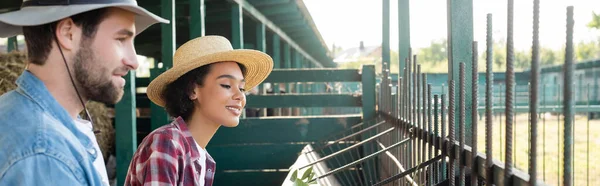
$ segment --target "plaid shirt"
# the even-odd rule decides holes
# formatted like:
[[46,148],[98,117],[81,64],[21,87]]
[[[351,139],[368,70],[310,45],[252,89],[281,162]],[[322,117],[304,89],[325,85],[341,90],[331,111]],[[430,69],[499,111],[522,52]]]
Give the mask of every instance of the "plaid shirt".
[[216,164],[212,157],[198,146],[191,135],[184,120],[178,116],[171,124],[163,126],[153,131],[143,140],[132,159],[125,182],[126,186],[157,185],[174,185],[185,186],[200,185],[211,186],[213,182]]

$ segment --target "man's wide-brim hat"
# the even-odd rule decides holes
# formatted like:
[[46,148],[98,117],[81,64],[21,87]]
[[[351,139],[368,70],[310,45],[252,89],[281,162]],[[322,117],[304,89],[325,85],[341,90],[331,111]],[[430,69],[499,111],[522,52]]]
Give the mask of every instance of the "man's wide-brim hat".
[[180,77],[190,71],[205,65],[221,62],[237,62],[245,67],[245,73],[244,77],[245,81],[244,89],[250,90],[265,80],[271,72],[273,68],[273,59],[268,55],[260,51],[244,49],[233,49],[231,43],[225,38],[221,36],[204,36],[189,41],[178,48],[175,53],[173,59],[173,67],[156,77],[147,87],[147,94],[149,99],[157,105],[164,107],[165,103],[163,93],[167,85],[178,79]]
[[136,35],[141,32],[153,24],[161,22],[162,23],[168,23],[170,22],[138,6],[136,0],[24,0],[20,10],[0,14],[0,37],[10,37],[21,34],[22,34],[22,26],[35,26],[50,23],[81,13],[93,10],[112,7],[119,8],[129,11],[135,14]]

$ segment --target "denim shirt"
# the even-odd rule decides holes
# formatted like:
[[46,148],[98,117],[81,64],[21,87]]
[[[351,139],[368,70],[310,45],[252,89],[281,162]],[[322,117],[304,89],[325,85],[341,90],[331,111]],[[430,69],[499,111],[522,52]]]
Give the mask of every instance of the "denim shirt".
[[78,130],[72,118],[50,93],[42,81],[26,70],[16,81],[18,88],[0,96],[0,186],[36,185],[102,185],[101,177],[97,173],[92,163],[101,153],[96,151],[91,140],[84,134]]

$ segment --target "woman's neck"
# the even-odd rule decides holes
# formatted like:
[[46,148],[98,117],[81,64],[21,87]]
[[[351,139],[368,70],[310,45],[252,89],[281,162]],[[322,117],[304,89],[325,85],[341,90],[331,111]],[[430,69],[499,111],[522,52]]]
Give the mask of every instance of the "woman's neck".
[[189,130],[192,136],[198,145],[204,149],[206,149],[206,147],[209,142],[216,132],[220,125],[210,121],[199,113],[194,113],[186,121]]

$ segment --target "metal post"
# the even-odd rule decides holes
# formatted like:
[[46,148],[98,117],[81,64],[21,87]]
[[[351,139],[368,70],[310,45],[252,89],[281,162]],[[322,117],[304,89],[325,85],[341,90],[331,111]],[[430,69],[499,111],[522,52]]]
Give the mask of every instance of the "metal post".
[[9,37],[7,41],[7,52],[18,51],[19,51],[18,45],[17,36],[12,36],[14,37]]
[[465,63],[461,62],[459,72],[459,105],[459,143],[460,147],[457,154],[457,158],[459,167],[459,186],[463,186],[465,183],[465,174],[466,168],[462,160],[462,153],[464,149],[465,145],[465,116],[465,96],[466,92],[465,87]]
[[[426,137],[429,148],[428,153],[428,159],[432,159],[433,151],[433,128],[432,124],[433,124],[431,112],[431,108],[432,106],[431,104],[432,100],[431,87],[432,89],[431,84],[427,84],[427,126],[428,126],[426,131],[427,133],[427,137]],[[427,181],[428,185],[432,185],[433,180],[434,181],[433,176],[434,172],[433,169],[433,165],[429,166],[428,165],[428,170],[429,178]]]
[[573,92],[573,84],[572,86],[573,78],[574,67],[573,63],[574,61],[573,30],[574,25],[573,14],[573,6],[569,6],[567,9],[567,40],[565,57],[564,74],[564,97],[563,102],[564,124],[564,155],[563,168],[564,174],[563,183],[565,186],[569,186],[573,185],[573,172],[572,163],[573,159],[572,155],[573,151],[573,136],[572,136],[574,116],[574,105],[572,97]]
[[[257,23],[256,26],[256,50],[267,53],[266,52],[266,34],[265,27],[264,23]],[[264,83],[261,83],[258,88],[258,94],[262,95],[266,95],[267,93],[265,88]],[[260,108],[259,117],[263,117],[267,116],[267,109],[265,108]],[[297,60],[297,57],[293,59]]]
[[[442,140],[443,138],[444,137],[440,135],[439,130],[439,122],[438,124],[439,118],[439,95],[435,94],[433,99],[434,104],[433,108],[434,116],[434,125],[433,123],[434,129],[434,136],[433,140],[436,137],[441,137]],[[436,184],[440,181],[440,177],[442,173],[439,164],[442,162],[437,162],[439,163],[435,165],[435,170],[433,173],[433,178],[434,182],[432,183]],[[441,145],[440,141],[431,141],[434,145],[435,149],[434,154],[437,156],[439,154],[439,150]]]
[[[243,47],[244,42],[243,35],[243,16],[242,7],[241,5],[237,3],[233,3],[232,5],[231,3],[231,19],[232,39],[232,47],[235,49],[242,49]],[[278,34],[273,34],[276,35]]]
[[[279,35],[273,33],[272,38],[272,49],[271,53],[273,61],[273,69],[277,69],[281,68],[282,63],[281,62],[281,56],[280,39]],[[279,83],[272,83],[272,94],[276,95],[280,95],[280,90]],[[273,110],[273,115],[276,116],[280,116],[281,112],[281,108],[272,108]]]
[[125,76],[126,82],[123,97],[115,106],[115,134],[116,140],[115,144],[117,165],[117,170],[116,170],[118,185],[123,185],[125,180],[130,162],[137,147],[137,123],[136,110],[135,87],[136,89],[135,80],[135,71],[132,71]]
[[492,127],[493,119],[493,70],[493,66],[492,62],[493,58],[493,52],[492,29],[492,14],[487,14],[487,26],[486,33],[487,31],[486,40],[486,74],[486,119],[486,152],[486,185],[491,186],[493,181],[493,176],[492,172],[493,164],[493,151],[492,147],[493,137],[493,125]]
[[[421,120],[420,129],[421,129],[419,133],[421,135],[420,139],[421,143],[421,163],[426,161],[426,154],[427,150],[426,145],[426,135],[425,135],[427,123],[426,111],[427,103],[427,77],[425,73],[422,73],[422,90],[421,94],[422,99],[421,114]],[[420,172],[421,183],[425,183],[426,181],[425,171],[426,169],[427,168],[423,167]]]
[[507,23],[508,27],[507,32],[507,50],[506,61],[507,65],[506,76],[506,104],[505,108],[506,122],[506,138],[505,165],[504,184],[511,185],[512,181],[512,166],[513,130],[513,123],[514,117],[513,108],[513,104],[514,78],[514,71],[513,62],[514,58],[513,35],[513,22],[514,0],[508,0],[508,16]]
[[472,153],[470,162],[471,172],[471,185],[476,186],[478,176],[474,173],[478,172],[478,166],[476,165],[478,149],[477,139],[478,135],[478,105],[478,64],[478,44],[475,40],[473,43],[472,76],[472,103],[471,108],[472,128],[471,133],[472,131]]
[[[447,7],[448,45],[448,79],[458,82],[459,70],[459,63],[464,62],[467,68],[465,69],[468,73],[471,69],[472,52],[473,30],[473,0],[447,0]],[[471,97],[477,95],[471,95],[471,92],[467,92],[466,99],[466,105],[471,105]],[[469,117],[465,119],[465,123],[467,130],[471,130],[471,118]],[[470,138],[471,140],[471,131],[466,131],[467,139],[466,141],[467,145],[471,145]],[[471,82],[466,82],[465,86],[468,90],[472,86]],[[471,79],[471,74],[467,74],[465,79]],[[467,113],[470,113],[470,108],[466,108]],[[455,101],[459,95],[455,93]],[[457,126],[459,121],[454,121]]]
[[[283,58],[282,65],[283,63],[283,68],[290,69],[292,68],[291,60],[291,56],[290,45],[287,43],[283,43]],[[292,85],[291,83],[286,83],[285,86],[285,90],[286,94],[290,94],[292,93],[291,89]],[[292,108],[284,108],[286,111],[288,116],[291,116],[292,114]]]
[[[168,24],[161,24],[161,58],[163,66],[162,69],[159,69],[157,64],[155,64],[155,69],[151,73],[151,79],[158,76],[166,69],[170,69],[172,66],[172,61],[175,50],[176,44],[176,35],[175,0],[161,0],[161,17],[169,20],[171,22]],[[163,108],[151,103],[151,131],[159,127],[168,123],[169,119],[167,114]]]
[[[410,69],[407,64],[402,63],[403,59],[407,59],[411,57],[410,51],[410,13],[409,0],[399,0],[398,5],[398,22],[399,30],[398,28],[399,34],[399,69],[405,68]],[[402,75],[404,74],[399,74]]]
[[[417,88],[415,91],[417,92],[416,107],[416,120],[417,118],[416,126],[414,131],[412,131],[416,133],[416,139],[417,141],[415,149],[416,151],[416,158],[417,160],[415,166],[419,165],[422,161],[421,156],[422,151],[421,150],[421,146],[422,142],[421,138],[421,134],[422,133],[418,132],[421,128],[421,107],[422,87],[421,66],[419,63],[417,66]],[[422,184],[420,175],[419,173],[418,180],[418,184]],[[416,60],[416,55],[415,58]]]
[[537,181],[537,139],[538,107],[538,94],[540,70],[539,65],[540,60],[539,51],[539,0],[534,0],[533,15],[533,33],[532,56],[532,60],[530,98],[530,115],[531,123],[530,136],[529,169],[529,173],[530,177],[529,184],[531,186],[535,186]]
[[[390,0],[383,0],[382,7],[382,37],[382,62],[385,63],[391,63],[390,58],[390,9],[389,4],[390,6]],[[382,68],[382,72],[389,71],[389,66],[383,66],[386,68]]]
[[455,121],[455,95],[454,86],[455,88],[454,80],[449,80],[449,94],[450,92],[449,99],[449,108],[448,106],[449,112],[449,126],[448,124],[449,132],[449,143],[445,146],[449,149],[447,151],[449,155],[449,165],[448,176],[450,183],[451,186],[455,186],[455,159],[457,159],[457,149],[453,148],[455,141],[455,128],[456,130]]
[[440,102],[441,102],[440,112],[441,114],[441,124],[440,122],[441,130],[441,138],[439,142],[440,148],[442,152],[442,156],[444,157],[444,161],[441,161],[441,168],[440,172],[441,176],[440,180],[444,180],[447,179],[447,175],[446,164],[445,160],[448,156],[448,150],[443,148],[444,146],[445,140],[448,136],[446,134],[446,105],[445,100],[446,95],[442,93]]
[[[192,39],[206,35],[205,34],[205,3],[204,5],[205,0],[191,0],[193,1],[189,1],[189,8],[190,20],[189,24],[190,34],[190,39]],[[263,23],[258,23],[261,24]]]

